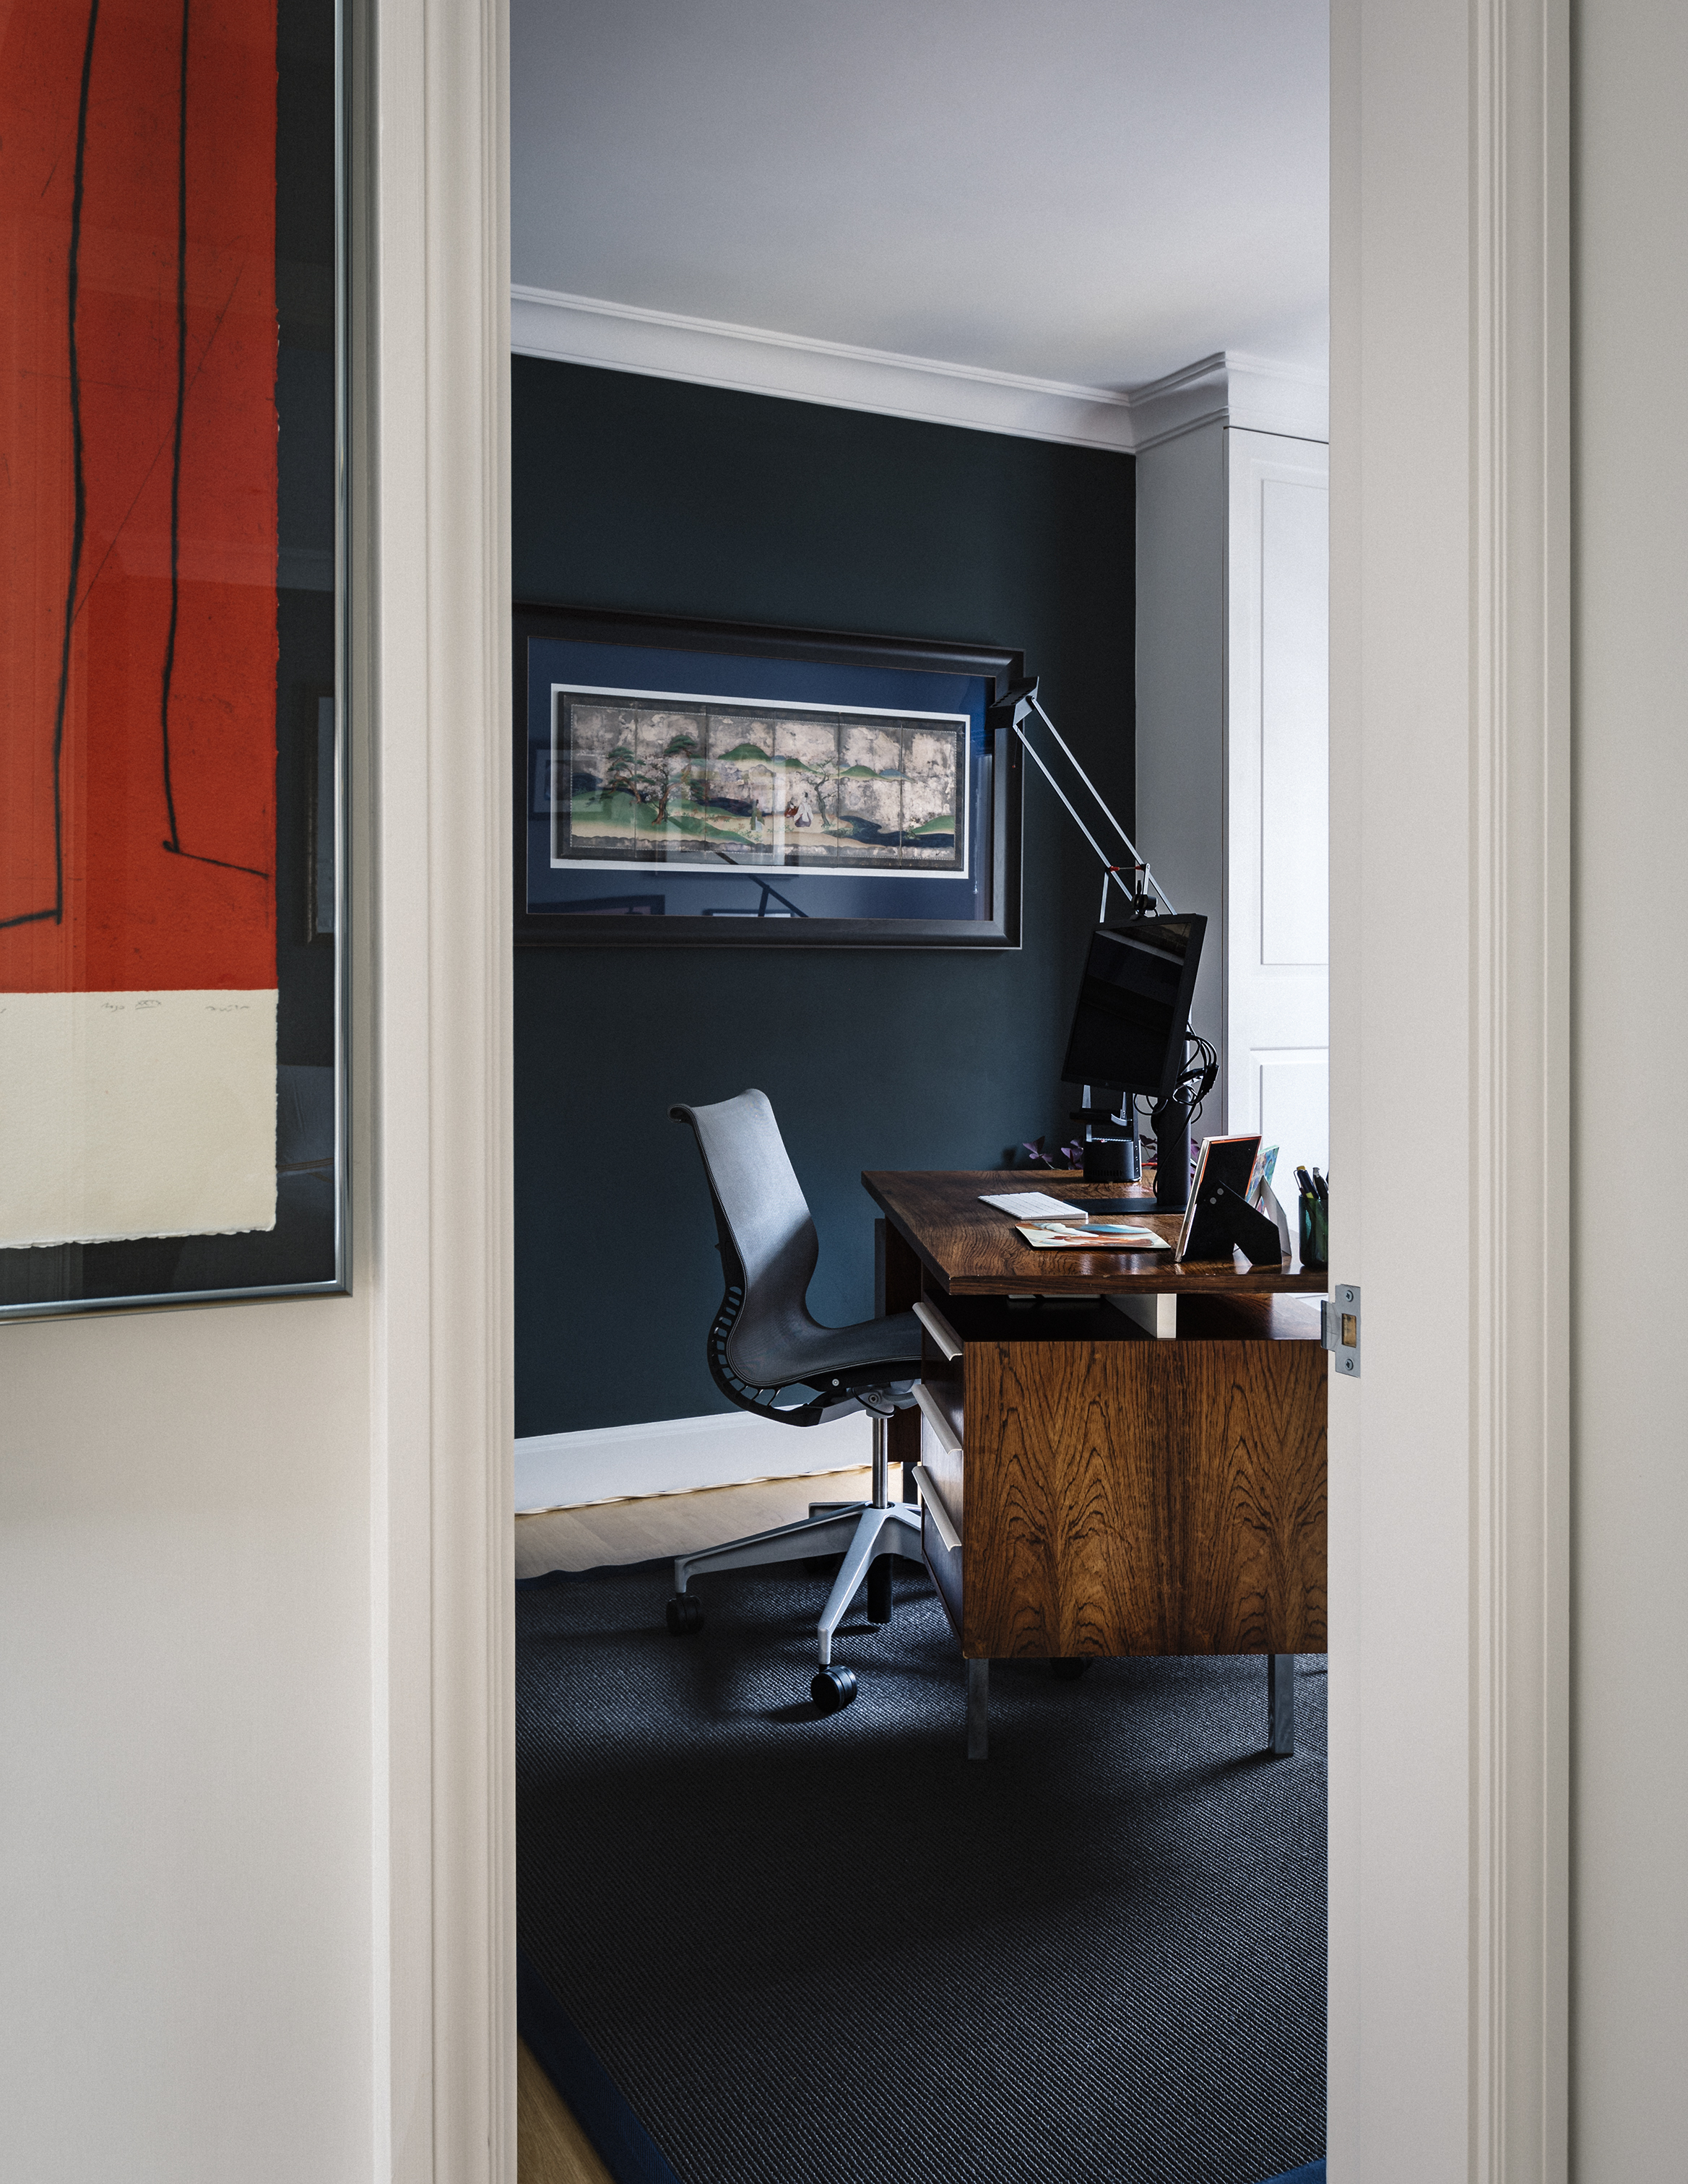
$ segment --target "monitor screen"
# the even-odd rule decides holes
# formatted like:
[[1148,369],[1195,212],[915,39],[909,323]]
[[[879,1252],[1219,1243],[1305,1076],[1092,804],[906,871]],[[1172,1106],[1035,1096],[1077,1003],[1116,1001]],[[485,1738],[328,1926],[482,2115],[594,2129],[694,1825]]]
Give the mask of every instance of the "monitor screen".
[[1183,1073],[1189,1008],[1206,921],[1201,915],[1138,918],[1120,928],[1099,928],[1093,933],[1061,1075],[1064,1081],[1165,1099]]

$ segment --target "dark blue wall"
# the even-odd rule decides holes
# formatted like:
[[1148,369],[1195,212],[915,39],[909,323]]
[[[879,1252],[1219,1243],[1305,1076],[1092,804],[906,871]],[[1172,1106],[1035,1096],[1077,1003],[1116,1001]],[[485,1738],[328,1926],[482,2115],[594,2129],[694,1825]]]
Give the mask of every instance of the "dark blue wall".
[[[530,1435],[692,1415],[727,1408],[707,1375],[703,1344],[721,1289],[706,1193],[691,1134],[666,1119],[671,1101],[710,1102],[757,1085],[772,1099],[819,1228],[822,1252],[811,1307],[837,1324],[872,1312],[872,1212],[858,1179],[863,1167],[998,1167],[1022,1139],[1064,1139],[1073,1093],[1056,1083],[1084,942],[1100,893],[1095,861],[1033,768],[1027,767],[1022,948],[998,954],[518,950],[515,960],[517,1434]],[[1133,771],[1134,465],[1128,457],[518,358],[513,361],[514,568],[517,599],[1002,644],[1020,648],[1053,716],[1129,827]]]

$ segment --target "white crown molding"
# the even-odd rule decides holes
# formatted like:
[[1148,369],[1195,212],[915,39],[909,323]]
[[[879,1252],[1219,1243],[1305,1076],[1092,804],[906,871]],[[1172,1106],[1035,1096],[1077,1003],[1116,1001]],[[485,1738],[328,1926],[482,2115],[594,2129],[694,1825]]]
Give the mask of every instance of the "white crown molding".
[[1123,452],[1132,448],[1129,398],[1121,392],[1068,385],[515,286],[512,291],[512,348],[517,353],[884,415]]
[[1046,381],[515,285],[512,289],[512,348],[516,354],[1066,444],[1130,453],[1217,417],[1245,427],[1324,439],[1328,388],[1323,374],[1231,352],[1220,354],[1142,388],[1128,391]]
[[1135,451],[1141,452],[1200,426],[1217,421],[1238,428],[1323,442],[1329,439],[1329,376],[1315,368],[1290,365],[1234,350],[1217,353],[1152,382],[1132,389],[1129,398]]

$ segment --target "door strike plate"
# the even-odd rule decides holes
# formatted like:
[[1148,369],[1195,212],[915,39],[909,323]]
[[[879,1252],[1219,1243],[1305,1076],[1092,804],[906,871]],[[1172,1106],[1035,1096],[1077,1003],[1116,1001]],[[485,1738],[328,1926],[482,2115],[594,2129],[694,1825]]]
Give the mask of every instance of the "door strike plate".
[[1334,1354],[1339,1371],[1349,1377],[1359,1377],[1361,1368],[1361,1290],[1357,1285],[1337,1284],[1331,1297],[1321,1300],[1321,1340],[1323,1347]]

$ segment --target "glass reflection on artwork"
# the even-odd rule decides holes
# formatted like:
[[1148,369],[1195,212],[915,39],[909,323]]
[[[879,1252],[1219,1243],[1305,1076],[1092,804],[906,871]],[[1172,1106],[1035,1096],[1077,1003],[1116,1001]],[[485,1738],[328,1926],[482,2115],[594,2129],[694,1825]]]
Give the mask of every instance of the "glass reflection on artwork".
[[965,876],[967,870],[968,722],[966,716],[894,714],[557,688],[554,693],[551,816],[552,863],[773,866],[811,871]]

